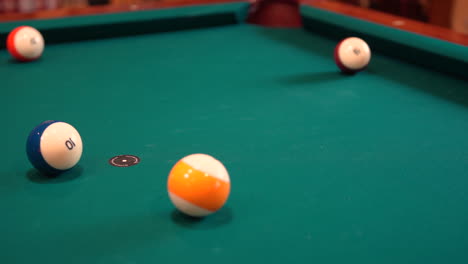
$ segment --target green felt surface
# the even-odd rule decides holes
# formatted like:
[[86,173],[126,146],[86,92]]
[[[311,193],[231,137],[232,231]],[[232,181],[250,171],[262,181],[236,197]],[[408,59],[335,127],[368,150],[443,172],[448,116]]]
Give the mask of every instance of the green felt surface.
[[247,5],[247,3],[226,3],[220,4],[198,5],[174,8],[168,8],[149,10],[139,10],[132,12],[125,12],[102,15],[103,14],[70,17],[49,19],[16,21],[0,23],[0,33],[7,33],[17,26],[25,25],[29,25],[41,30],[54,29],[68,27],[74,27],[93,26],[105,24],[132,22],[152,20],[163,19],[178,17],[194,17],[213,14],[226,13],[235,13],[239,15],[239,19],[242,19],[242,13]]
[[[468,177],[468,93],[467,82],[374,53],[369,69],[352,77],[339,74],[332,57],[335,42],[301,30],[274,30],[245,25],[232,26],[75,43],[49,45],[41,60],[27,64],[13,63],[5,51],[0,52],[0,76],[2,83],[0,102],[4,129],[0,129],[0,137],[4,139],[0,171],[0,258],[3,263],[277,263],[468,263]],[[201,221],[188,220],[176,213],[167,196],[166,179],[173,164],[185,155],[198,152],[210,154],[221,160],[229,171],[232,183],[231,197],[221,211]],[[84,152],[78,168],[51,181],[38,176],[26,159],[25,138],[34,126],[46,119],[57,119],[71,123],[82,133]],[[141,164],[128,168],[118,168],[108,165],[108,159],[119,154],[133,154],[141,157]]]

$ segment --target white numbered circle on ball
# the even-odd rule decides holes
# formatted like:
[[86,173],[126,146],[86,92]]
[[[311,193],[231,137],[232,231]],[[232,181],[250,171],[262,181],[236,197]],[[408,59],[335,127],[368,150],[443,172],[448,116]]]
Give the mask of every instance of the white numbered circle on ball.
[[40,145],[41,152],[44,159],[49,165],[57,169],[62,170],[70,169],[77,164],[81,157],[83,147],[81,138],[77,130],[69,124],[62,122],[58,122],[52,124],[45,129],[41,138]]
[[24,27],[19,30],[15,35],[14,44],[18,53],[22,56],[28,59],[33,59],[39,57],[42,53],[44,49],[44,41],[43,37],[39,31],[31,27]]
[[371,51],[369,47],[365,41],[359,38],[355,37],[351,37],[346,39],[341,43],[338,51],[338,55],[341,62],[346,68],[353,70],[358,70],[366,66],[369,62],[371,58]]

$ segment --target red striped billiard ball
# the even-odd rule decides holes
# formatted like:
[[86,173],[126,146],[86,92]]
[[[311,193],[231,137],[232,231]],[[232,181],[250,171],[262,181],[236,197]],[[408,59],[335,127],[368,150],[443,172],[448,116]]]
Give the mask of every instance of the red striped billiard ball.
[[19,26],[10,32],[7,38],[7,48],[12,57],[19,61],[27,62],[28,61],[32,61],[38,59],[42,55],[44,48],[44,39],[41,33],[36,29],[32,27],[28,26]]
[[335,48],[334,54],[335,62],[342,72],[351,74],[356,73],[365,69],[368,65],[370,61],[371,57],[371,51],[367,43],[363,39],[355,37],[349,37],[344,39],[337,44]]

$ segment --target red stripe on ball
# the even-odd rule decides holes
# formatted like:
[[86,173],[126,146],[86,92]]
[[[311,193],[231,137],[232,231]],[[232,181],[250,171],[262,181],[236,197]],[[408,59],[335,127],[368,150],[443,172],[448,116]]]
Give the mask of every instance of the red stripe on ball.
[[336,46],[334,50],[334,56],[335,62],[339,69],[344,73],[351,74],[352,74],[356,72],[348,68],[344,65],[339,57],[339,49],[344,41],[345,40],[341,40]]

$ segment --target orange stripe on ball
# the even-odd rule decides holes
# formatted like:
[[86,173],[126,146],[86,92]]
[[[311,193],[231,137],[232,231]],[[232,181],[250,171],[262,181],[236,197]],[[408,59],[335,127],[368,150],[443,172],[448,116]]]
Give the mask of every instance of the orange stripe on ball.
[[197,206],[210,211],[217,211],[224,205],[229,195],[230,189],[230,183],[219,179],[214,176],[206,174],[205,172],[195,169],[183,161],[179,161],[171,170],[168,180],[168,190],[173,194]]

